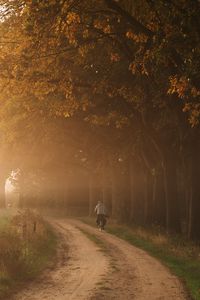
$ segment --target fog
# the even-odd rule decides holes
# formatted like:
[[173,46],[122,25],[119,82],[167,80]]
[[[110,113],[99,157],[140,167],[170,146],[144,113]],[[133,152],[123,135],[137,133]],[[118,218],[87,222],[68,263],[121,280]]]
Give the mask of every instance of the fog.
[[[110,216],[119,221],[147,226],[159,226],[168,232],[182,233],[188,237],[200,239],[200,187],[199,183],[200,173],[200,122],[199,29],[199,1],[183,1],[183,9],[171,1],[157,1],[152,5],[146,1],[83,1],[3,1],[0,16],[1,43],[0,48],[0,167],[0,193],[1,207],[5,205],[11,195],[20,198],[16,201],[18,207],[50,208],[66,215],[93,215],[94,207],[98,199],[102,199],[108,208]],[[9,184],[7,180],[13,169],[21,172],[14,180],[17,192],[8,193]],[[5,202],[5,181],[7,198]]]

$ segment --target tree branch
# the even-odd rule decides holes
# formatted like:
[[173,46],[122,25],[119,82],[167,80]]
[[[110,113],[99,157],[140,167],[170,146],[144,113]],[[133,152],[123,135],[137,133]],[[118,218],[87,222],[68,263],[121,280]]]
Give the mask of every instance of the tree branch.
[[120,6],[114,1],[112,0],[105,0],[105,2],[108,7],[109,8],[115,11],[120,15],[131,25],[135,32],[140,33],[142,33],[148,36],[148,37],[152,37],[154,34],[152,31],[147,28],[142,24],[138,21]]

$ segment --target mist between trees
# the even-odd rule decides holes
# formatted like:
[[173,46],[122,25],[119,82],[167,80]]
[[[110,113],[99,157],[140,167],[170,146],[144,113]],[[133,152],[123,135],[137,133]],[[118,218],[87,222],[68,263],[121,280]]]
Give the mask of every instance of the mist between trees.
[[200,162],[199,158],[200,142],[199,120],[200,112],[200,36],[199,1],[189,0],[178,1],[112,0],[89,1],[67,0],[29,1],[1,0],[0,44],[0,125],[1,203],[4,204],[4,185],[10,171],[19,168],[21,173],[19,177],[20,205],[58,207],[72,213],[77,207],[81,207],[86,214],[92,214],[94,205],[98,199],[103,199],[108,207],[112,217],[121,220],[149,226],[155,224],[164,228],[169,232],[181,233],[189,238],[200,239]]

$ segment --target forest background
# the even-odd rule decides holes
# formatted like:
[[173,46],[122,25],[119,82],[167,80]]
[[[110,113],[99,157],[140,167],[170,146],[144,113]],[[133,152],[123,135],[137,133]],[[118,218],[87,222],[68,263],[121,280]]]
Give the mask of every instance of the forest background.
[[140,0],[103,0],[95,1],[65,0],[33,1],[13,0],[5,1],[1,0],[0,23],[0,122],[1,206],[5,204],[4,193],[5,181],[10,171],[20,168],[20,205],[58,207],[70,211],[75,206],[84,207],[86,213],[92,214],[97,199],[102,199],[108,207],[111,215],[116,219],[145,226],[154,225],[162,227],[168,232],[180,233],[191,239],[200,239],[200,163],[199,159],[200,141],[199,121],[200,113],[200,21],[199,17],[200,3],[196,0],[174,0],[168,1]]

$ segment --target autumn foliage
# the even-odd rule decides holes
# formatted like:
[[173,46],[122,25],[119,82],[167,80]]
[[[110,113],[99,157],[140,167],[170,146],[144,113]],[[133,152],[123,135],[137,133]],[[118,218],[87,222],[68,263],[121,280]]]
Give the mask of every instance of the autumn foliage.
[[[199,150],[200,90],[199,30],[200,26],[199,12],[200,6],[199,1],[186,0],[176,1],[121,0],[81,1],[76,0],[20,1],[1,1],[2,8],[1,12],[0,69],[1,78],[0,87],[1,91],[0,128],[2,135],[2,159],[8,156],[10,164],[4,166],[5,172],[14,165],[19,165],[26,173],[34,170],[35,174],[46,174],[56,167],[66,177],[66,166],[71,167],[75,165],[87,174],[91,209],[96,197],[93,192],[94,187],[99,186],[98,197],[104,197],[115,217],[133,222],[162,225],[168,231],[182,232],[189,237],[199,238],[200,226],[199,216],[200,200],[200,191],[198,183],[200,168],[198,157]],[[80,158],[80,149],[84,149],[85,157]]]

